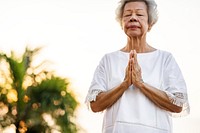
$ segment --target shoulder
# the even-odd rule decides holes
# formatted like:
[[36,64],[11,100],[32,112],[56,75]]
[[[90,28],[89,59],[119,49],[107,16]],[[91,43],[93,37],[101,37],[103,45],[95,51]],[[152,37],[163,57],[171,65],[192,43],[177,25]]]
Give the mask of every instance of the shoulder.
[[114,52],[110,52],[105,54],[104,55],[102,58],[102,60],[106,60],[114,58],[119,56],[120,55],[120,51],[112,51]]
[[112,52],[106,53],[104,56],[108,57],[112,57],[120,54],[120,51],[114,51]]
[[158,53],[159,55],[165,57],[170,57],[171,56],[172,57],[173,56],[171,52],[163,50],[160,50],[159,48]]
[[175,59],[173,55],[174,54],[168,51],[162,50],[158,50],[158,52],[159,56],[164,60],[162,61],[168,62],[175,61]]
[[163,50],[159,50],[160,57],[162,58],[164,65],[164,66],[168,66],[172,67],[173,66],[177,66],[178,65],[175,58],[171,52]]
[[115,51],[104,54],[100,61],[100,64],[105,65],[106,65],[110,64],[115,63],[121,59],[124,59],[122,58],[127,56],[125,55],[121,52],[118,50],[119,51]]

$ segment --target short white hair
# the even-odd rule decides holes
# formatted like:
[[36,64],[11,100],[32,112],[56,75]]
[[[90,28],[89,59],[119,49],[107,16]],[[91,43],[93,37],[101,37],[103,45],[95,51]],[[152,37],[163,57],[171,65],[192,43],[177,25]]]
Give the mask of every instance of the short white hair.
[[120,24],[122,27],[122,20],[124,8],[127,3],[131,2],[135,2],[139,1],[144,2],[147,6],[148,20],[148,24],[152,26],[157,22],[158,18],[157,4],[156,3],[154,0],[120,0],[119,3],[119,4],[116,10],[116,19]]

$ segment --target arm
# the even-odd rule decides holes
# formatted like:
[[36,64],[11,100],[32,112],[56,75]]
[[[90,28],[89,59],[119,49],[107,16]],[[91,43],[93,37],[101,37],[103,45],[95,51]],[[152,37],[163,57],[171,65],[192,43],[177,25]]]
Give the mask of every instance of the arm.
[[111,106],[121,97],[124,92],[128,87],[127,83],[126,82],[122,82],[120,85],[114,88],[109,91],[106,92],[102,92],[96,97],[96,101],[92,101],[90,104],[91,108],[93,112],[99,112],[105,110],[105,109],[110,107]]
[[130,85],[132,84],[131,77],[131,62],[130,60],[126,69],[125,79],[124,80],[121,84],[110,90],[106,92],[102,92],[97,96],[95,101],[90,102],[90,105],[93,112],[99,112],[105,110],[105,109],[110,107],[111,106],[121,97],[125,90],[127,90]]
[[155,104],[162,109],[172,112],[178,113],[182,111],[182,107],[177,106],[172,103],[169,99],[165,92],[164,92],[145,83],[143,83],[139,86],[141,87],[139,88],[143,94],[147,97]]
[[171,112],[175,112],[178,113],[182,111],[182,107],[175,105],[170,101],[166,93],[165,92],[160,90],[145,83],[140,79],[142,79],[141,74],[141,69],[138,63],[137,59],[137,55],[136,51],[134,51],[130,53],[133,54],[131,61],[132,71],[132,81],[133,85],[134,85],[141,90],[142,93],[148,98],[156,105],[160,108]]

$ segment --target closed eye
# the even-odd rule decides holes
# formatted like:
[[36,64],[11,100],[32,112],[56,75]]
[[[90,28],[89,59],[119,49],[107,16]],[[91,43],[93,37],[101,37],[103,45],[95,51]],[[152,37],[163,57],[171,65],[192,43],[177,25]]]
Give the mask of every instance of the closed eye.
[[128,17],[132,15],[130,14],[126,14],[128,15],[124,15],[124,17]]
[[145,16],[142,14],[137,14],[137,16]]

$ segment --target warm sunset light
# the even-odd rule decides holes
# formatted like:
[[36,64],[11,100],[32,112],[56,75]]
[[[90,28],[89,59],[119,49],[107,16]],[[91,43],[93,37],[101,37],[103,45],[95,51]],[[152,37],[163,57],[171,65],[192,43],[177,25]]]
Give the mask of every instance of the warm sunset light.
[[16,90],[12,89],[10,89],[7,96],[8,102],[13,103],[11,102],[15,102],[19,99],[17,99],[17,94]]
[[[126,37],[121,29],[120,25],[115,20],[115,9],[119,0],[0,0],[0,52],[8,53],[12,50],[19,54],[23,53],[27,45],[33,48],[40,46],[44,47],[38,55],[36,63],[46,60],[50,61],[47,69],[53,70],[56,74],[69,79],[70,83],[70,89],[79,101],[80,104],[76,112],[76,122],[84,129],[79,133],[101,133],[103,116],[103,113],[94,113],[88,109],[85,103],[85,98],[95,70],[100,60],[104,54],[121,49],[125,44]],[[173,54],[183,73],[188,89],[189,100],[191,108],[191,112],[189,116],[182,118],[173,118],[174,122],[174,133],[200,133],[200,113],[199,99],[200,93],[199,86],[200,62],[198,58],[200,55],[200,41],[199,37],[200,25],[200,15],[199,0],[191,0],[187,1],[179,0],[155,0],[158,5],[159,17],[158,21],[149,33],[147,38],[149,43],[156,48],[169,51]],[[16,91],[10,86],[7,87],[10,89],[3,89],[9,92],[7,96],[9,102],[15,102],[18,100]],[[50,125],[54,126],[59,129],[52,118],[49,114],[43,114],[43,119]],[[0,100],[0,118],[3,113],[7,113],[7,109]],[[11,125],[5,129],[3,133],[7,133],[14,132],[15,126]],[[30,86],[32,83],[31,78],[27,77],[23,86]],[[23,133],[27,130],[26,126],[22,120],[21,122]],[[55,112],[59,115],[64,115],[65,111],[60,109]],[[37,102],[31,105],[34,110],[40,106]],[[39,82],[45,77],[41,75],[35,79]],[[0,85],[8,82],[0,77]],[[66,96],[66,91],[61,91],[61,96]],[[59,101],[54,100],[54,105],[58,105]],[[28,101],[30,97],[25,97],[23,101]],[[28,73],[34,73],[33,70],[29,70]],[[0,63],[1,68],[6,66]],[[17,114],[15,108],[13,113]],[[5,73],[0,71],[0,75]],[[7,79],[9,83],[11,79]],[[0,132],[2,132],[1,125]]]

